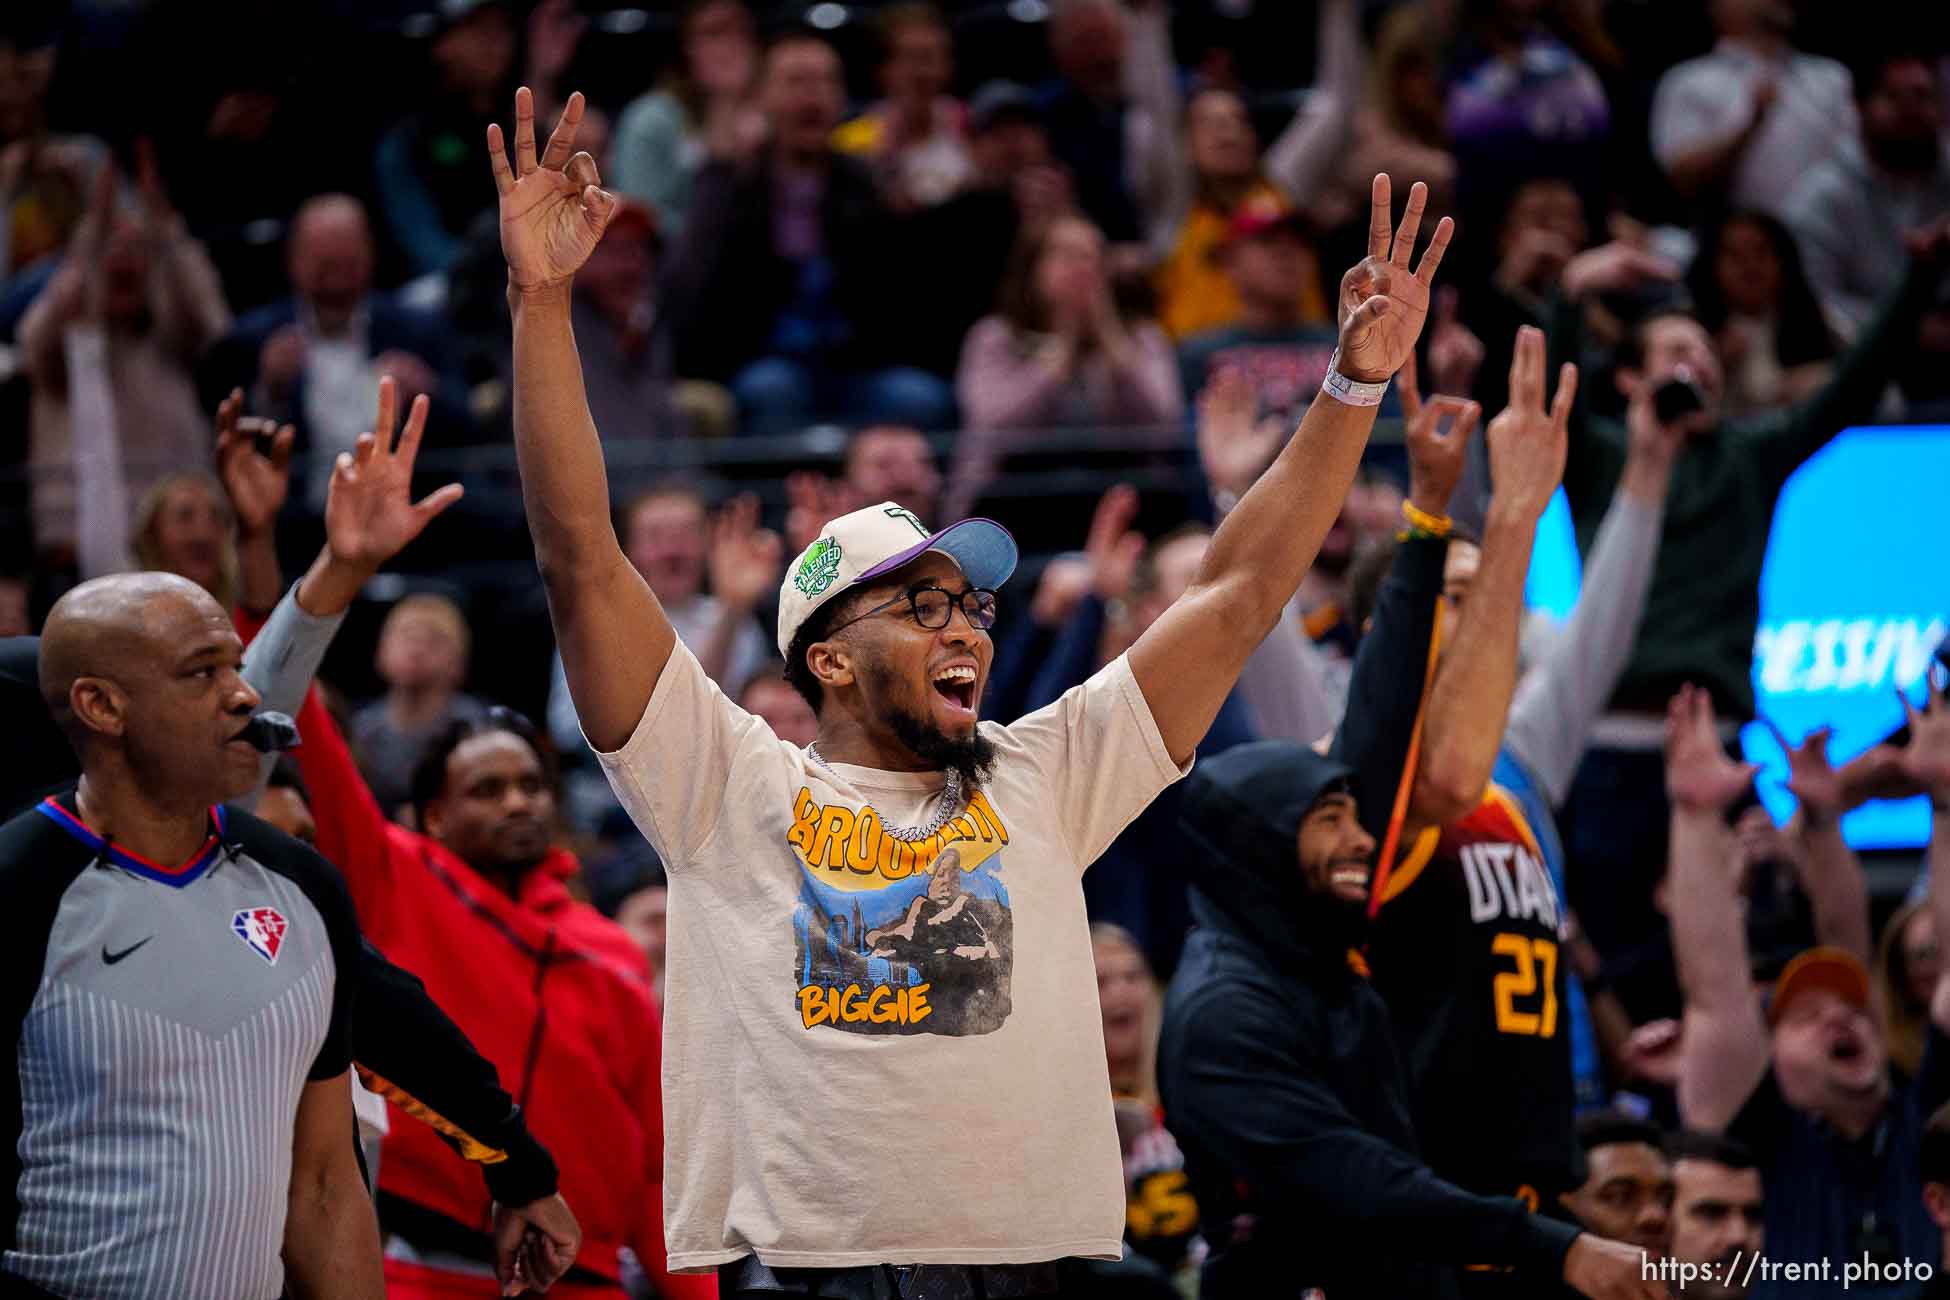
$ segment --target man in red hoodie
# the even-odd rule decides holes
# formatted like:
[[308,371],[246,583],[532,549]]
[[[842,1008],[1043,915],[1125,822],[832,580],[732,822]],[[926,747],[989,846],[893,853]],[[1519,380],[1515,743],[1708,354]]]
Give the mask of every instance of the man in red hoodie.
[[[560,1194],[575,1206],[584,1236],[574,1264],[548,1291],[567,1300],[623,1300],[621,1250],[634,1251],[663,1297],[714,1297],[712,1279],[667,1274],[661,1222],[660,1026],[645,958],[625,931],[570,895],[564,882],[579,870],[575,857],[549,844],[554,817],[553,778],[531,724],[504,710],[442,736],[415,782],[415,804],[425,835],[388,822],[359,773],[344,738],[313,691],[300,712],[299,768],[310,793],[317,847],[344,875],[366,937],[400,967],[415,974],[510,1086],[528,1128],[557,1158]],[[374,1079],[375,1090],[407,1105],[428,1123],[394,1123],[382,1149],[378,1195],[382,1225],[391,1236],[386,1271],[390,1300],[481,1300],[501,1294],[490,1227],[516,1233],[533,1225],[519,1214],[494,1219],[491,1197],[470,1165],[453,1159],[442,1120],[385,1079]],[[378,438],[366,437],[338,472],[364,478],[392,473],[401,494],[426,410],[416,402],[395,454],[391,395],[383,385]],[[316,569],[299,588],[314,597],[289,611],[306,637],[328,637],[360,582]],[[328,523],[340,547],[373,522],[343,513]],[[446,500],[438,494],[415,509],[430,518]],[[530,1259],[528,1276],[548,1276],[556,1266]]]
[[[557,1157],[562,1194],[576,1207],[585,1236],[577,1264],[550,1292],[570,1300],[620,1300],[620,1249],[630,1247],[665,1297],[712,1297],[712,1279],[667,1274],[661,1224],[660,1025],[641,951],[619,927],[570,895],[564,882],[578,870],[574,857],[548,843],[554,816],[553,782],[531,723],[511,712],[495,709],[484,723],[459,724],[434,746],[415,783],[415,803],[426,835],[387,821],[358,772],[343,737],[314,694],[300,716],[300,768],[312,795],[319,849],[343,870],[365,933],[397,963],[413,972],[511,1084],[531,1128]],[[392,1300],[467,1300],[498,1295],[486,1226],[491,1208],[479,1181],[424,1124],[394,1124],[383,1147],[379,1192],[381,1223],[392,1236],[386,1275]]]

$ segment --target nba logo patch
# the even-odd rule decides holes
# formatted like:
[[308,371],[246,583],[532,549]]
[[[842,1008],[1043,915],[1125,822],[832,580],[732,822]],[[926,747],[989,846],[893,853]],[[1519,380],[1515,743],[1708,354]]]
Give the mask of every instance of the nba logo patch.
[[233,931],[242,942],[269,964],[276,964],[287,926],[285,918],[274,908],[265,906],[237,911],[234,915],[231,924]]

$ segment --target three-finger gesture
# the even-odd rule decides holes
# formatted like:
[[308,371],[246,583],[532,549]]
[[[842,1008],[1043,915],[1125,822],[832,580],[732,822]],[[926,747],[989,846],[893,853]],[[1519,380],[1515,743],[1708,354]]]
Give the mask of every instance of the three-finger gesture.
[[1905,775],[1929,794],[1933,806],[1938,809],[1950,809],[1950,694],[1940,691],[1926,675],[1924,708],[1919,711],[1905,694],[1900,694],[1910,730],[1910,739],[1902,751],[1902,767]]
[[1417,363],[1412,350],[1401,369],[1399,393],[1404,419],[1406,444],[1410,468],[1410,503],[1418,510],[1433,516],[1445,516],[1452,496],[1463,473],[1469,439],[1480,417],[1481,406],[1473,400],[1449,395],[1434,395],[1425,403],[1419,391]]
[[1545,403],[1545,340],[1542,331],[1526,325],[1519,330],[1509,374],[1509,403],[1490,423],[1486,432],[1493,488],[1492,505],[1507,508],[1532,521],[1541,516],[1564,473],[1568,448],[1568,427],[1577,389],[1578,371],[1574,363],[1561,366],[1555,398],[1547,410]]
[[415,505],[410,498],[411,479],[430,404],[424,395],[416,398],[395,446],[394,436],[398,389],[391,376],[381,379],[374,431],[360,435],[352,452],[339,454],[329,485],[325,514],[326,541],[333,558],[349,565],[376,571],[421,533],[430,521],[463,496],[460,484],[445,485]]
[[1790,744],[1786,736],[1771,719],[1763,718],[1763,722],[1786,755],[1789,771],[1787,787],[1799,802],[1805,824],[1810,829],[1821,829],[1831,824],[1843,809],[1844,795],[1842,777],[1831,764],[1826,748],[1833,730],[1826,726],[1810,731],[1798,747]]
[[1412,186],[1399,231],[1392,227],[1392,195],[1390,178],[1385,173],[1375,176],[1371,196],[1371,219],[1367,255],[1344,275],[1338,300],[1340,373],[1359,382],[1383,382],[1395,374],[1416,344],[1429,311],[1432,280],[1454,233],[1453,220],[1442,217],[1419,265],[1411,271],[1410,260],[1427,201],[1428,187],[1419,181]]
[[1722,813],[1751,785],[1757,765],[1736,763],[1728,756],[1718,731],[1710,696],[1703,688],[1687,684],[1670,700],[1665,725],[1666,785],[1672,804],[1694,811]]
[[244,396],[241,389],[233,389],[217,410],[215,460],[241,535],[248,537],[262,534],[272,526],[288,495],[295,426],[243,414]]
[[498,123],[486,128],[490,159],[499,196],[500,234],[513,285],[527,292],[567,282],[592,254],[615,210],[617,199],[601,187],[596,165],[588,152],[574,152],[575,136],[585,108],[580,92],[571,95],[538,162],[536,154],[533,94],[525,86],[516,93],[514,157],[511,164]]

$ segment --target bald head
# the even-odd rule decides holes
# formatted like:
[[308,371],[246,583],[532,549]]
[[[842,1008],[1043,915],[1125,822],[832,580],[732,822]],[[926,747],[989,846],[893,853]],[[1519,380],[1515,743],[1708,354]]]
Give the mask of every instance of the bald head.
[[365,208],[357,199],[345,194],[326,194],[305,201],[293,219],[289,242],[289,272],[294,290],[320,314],[322,326],[329,330],[339,328],[370,291],[374,257],[373,239]]
[[242,796],[257,782],[259,753],[243,736],[260,697],[241,676],[243,646],[225,610],[198,584],[172,573],[148,571],[97,579],[71,590],[50,611],[41,643],[40,683],[47,706],[73,742],[93,798],[113,799],[119,789],[150,807],[176,808],[189,815],[206,806]]
[[158,671],[182,648],[176,639],[194,634],[198,627],[228,622],[214,599],[200,586],[173,573],[149,571],[113,575],[87,582],[67,592],[50,610],[42,636],[39,661],[40,688],[49,710],[79,747],[91,726],[76,711],[74,697],[76,684],[90,678],[133,684]]

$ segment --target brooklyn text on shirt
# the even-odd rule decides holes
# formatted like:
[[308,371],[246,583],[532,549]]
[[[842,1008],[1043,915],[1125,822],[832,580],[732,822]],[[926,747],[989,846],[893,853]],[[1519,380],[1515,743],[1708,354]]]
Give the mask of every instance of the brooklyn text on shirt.
[[855,808],[840,804],[819,805],[808,788],[802,787],[794,802],[794,820],[785,837],[808,868],[820,869],[828,884],[847,889],[846,874],[866,877],[856,887],[875,890],[885,883],[929,872],[941,851],[951,843],[960,846],[964,870],[970,870],[1010,839],[1005,826],[982,792],[974,792],[964,812],[926,840],[908,844],[886,833],[874,808],[866,806]]
[[803,786],[793,801],[793,819],[784,837],[802,876],[793,914],[793,1004],[804,1028],[859,1034],[965,1036],[994,1032],[1010,1015],[1014,924],[1002,868],[1002,852],[1010,837],[1002,818],[979,790],[956,816],[929,837],[909,843],[888,832],[875,808],[863,802],[822,804]]

